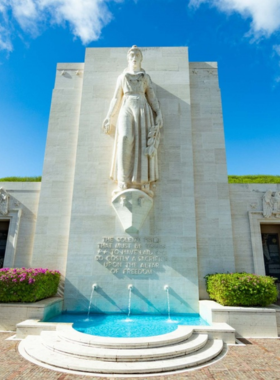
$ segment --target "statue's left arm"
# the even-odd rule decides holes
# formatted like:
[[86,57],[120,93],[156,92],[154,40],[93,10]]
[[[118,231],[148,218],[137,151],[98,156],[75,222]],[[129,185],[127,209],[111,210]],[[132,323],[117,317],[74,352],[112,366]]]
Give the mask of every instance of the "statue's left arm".
[[162,115],[160,107],[159,102],[154,91],[153,85],[149,75],[146,74],[147,86],[146,90],[146,94],[148,102],[153,110],[156,114],[156,124],[161,128],[163,124]]

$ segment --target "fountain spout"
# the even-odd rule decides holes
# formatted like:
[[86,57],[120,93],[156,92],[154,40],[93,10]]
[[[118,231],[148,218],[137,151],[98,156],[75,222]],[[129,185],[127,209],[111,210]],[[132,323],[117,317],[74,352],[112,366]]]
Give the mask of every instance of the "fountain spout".
[[89,304],[88,311],[88,315],[89,317],[91,306],[92,300],[94,291],[96,291],[98,287],[98,286],[95,282],[93,285],[92,283],[92,287],[91,294]]
[[133,286],[134,285],[130,284],[128,286],[129,295],[128,302],[128,317],[130,317],[131,311],[131,297]]
[[166,291],[167,301],[167,306],[168,318],[170,321],[170,304],[169,289],[169,285],[165,285],[164,287],[164,291]]

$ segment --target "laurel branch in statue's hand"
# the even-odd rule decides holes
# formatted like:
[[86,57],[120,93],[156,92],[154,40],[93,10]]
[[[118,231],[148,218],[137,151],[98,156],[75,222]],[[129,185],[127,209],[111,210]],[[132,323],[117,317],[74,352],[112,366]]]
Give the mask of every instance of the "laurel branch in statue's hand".
[[107,134],[110,134],[111,130],[110,120],[111,119],[107,118],[103,121],[102,127],[103,131]]
[[163,121],[162,117],[161,112],[156,116],[156,126],[157,124],[160,129],[163,125]]
[[159,130],[160,126],[158,125],[154,125],[156,126],[151,126],[148,133],[147,147],[145,150],[145,155],[146,155],[152,158],[153,157],[156,155],[160,140],[160,134]]

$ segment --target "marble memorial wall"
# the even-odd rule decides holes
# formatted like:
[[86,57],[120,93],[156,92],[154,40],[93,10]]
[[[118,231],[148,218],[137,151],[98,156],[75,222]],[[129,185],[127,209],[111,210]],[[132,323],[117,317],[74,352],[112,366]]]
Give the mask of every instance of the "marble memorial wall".
[[[69,310],[87,310],[92,284],[96,283],[98,288],[94,295],[94,310],[98,312],[127,312],[127,285],[133,284],[132,301],[132,312],[166,313],[167,303],[164,288],[166,284],[170,287],[170,300],[174,312],[198,312],[198,290],[196,236],[193,165],[188,49],[181,48],[142,48],[143,58],[142,67],[151,79],[153,88],[150,97],[155,113],[158,108],[155,98],[159,102],[162,113],[163,124],[158,152],[158,166],[159,180],[147,188],[139,182],[136,199],[120,197],[117,205],[112,206],[113,192],[117,190],[116,183],[110,179],[111,164],[114,149],[115,135],[114,130],[109,136],[104,133],[104,120],[109,113],[118,78],[128,66],[127,57],[128,48],[119,48],[87,49],[84,67],[76,158],[67,260],[65,291],[65,308]],[[131,207],[138,212],[137,221],[142,218],[142,211],[151,201],[146,219],[135,227],[124,230],[120,214]],[[129,243],[131,248],[120,248],[121,238],[136,241]],[[144,86],[150,86],[148,77],[140,73],[138,79],[145,81]],[[135,99],[130,98],[129,103],[133,110]],[[145,102],[143,95],[137,95],[140,102]],[[124,217],[126,222],[130,216],[128,212]],[[112,121],[112,129],[116,126],[116,122]],[[112,238],[112,244],[104,240]],[[152,249],[148,239],[154,242]],[[122,187],[119,191],[130,191]],[[160,119],[155,119],[155,123],[160,123]],[[144,156],[141,162],[145,165]]]
[[[132,312],[166,313],[165,285],[169,285],[171,309],[175,312],[197,312],[199,293],[201,298],[206,298],[204,275],[210,273],[240,270],[252,271],[262,274],[264,267],[259,241],[260,221],[266,220],[261,210],[256,212],[247,204],[254,203],[257,195],[241,188],[228,185],[220,90],[218,80],[217,64],[212,62],[189,62],[187,47],[141,48],[143,60],[135,73],[126,71],[130,64],[127,60],[128,48],[88,48],[84,63],[58,64],[52,103],[32,262],[33,266],[42,266],[60,270],[65,277],[65,308],[69,310],[87,310],[93,283],[98,285],[94,295],[94,312],[127,312],[128,285],[132,284]],[[138,112],[139,102],[144,105],[148,90],[150,106],[142,112],[150,117],[146,132],[147,148],[141,139],[137,146],[142,153],[141,164],[135,167],[141,170],[140,180],[128,179],[125,165],[120,172],[114,171],[124,157],[130,157],[129,148],[125,148],[123,157],[118,154],[120,130],[116,131],[119,115],[124,118],[126,107]],[[272,193],[266,195],[270,221],[277,222],[278,192],[272,188]],[[258,208],[262,209],[263,192],[258,199]],[[146,177],[145,167],[152,169],[153,175]],[[137,93],[142,84],[146,90],[145,95]],[[130,79],[133,83],[133,91],[129,91]]]

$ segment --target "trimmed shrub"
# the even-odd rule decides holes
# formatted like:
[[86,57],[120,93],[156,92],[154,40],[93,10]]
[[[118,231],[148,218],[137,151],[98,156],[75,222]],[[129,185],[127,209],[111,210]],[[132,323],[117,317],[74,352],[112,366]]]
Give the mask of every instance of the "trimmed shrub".
[[0,182],[41,182],[42,177],[41,176],[29,177],[21,177],[11,176],[13,177],[8,177],[0,178]]
[[271,183],[275,184],[276,183],[280,183],[280,176],[264,175],[245,175],[241,176],[233,175],[229,175],[228,178],[228,182],[231,183]]
[[275,284],[275,280],[273,277],[265,276],[259,276],[254,274],[244,273],[233,273],[229,274],[212,274],[206,276],[207,287],[207,291],[211,299],[212,299],[225,306],[267,306],[277,300],[277,289]]
[[4,268],[0,270],[0,302],[33,302],[53,296],[57,293],[60,277],[60,272],[41,268],[36,269],[30,268],[31,269],[19,268]]

